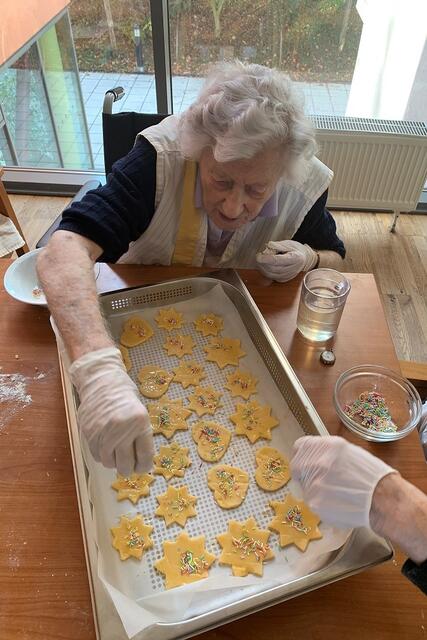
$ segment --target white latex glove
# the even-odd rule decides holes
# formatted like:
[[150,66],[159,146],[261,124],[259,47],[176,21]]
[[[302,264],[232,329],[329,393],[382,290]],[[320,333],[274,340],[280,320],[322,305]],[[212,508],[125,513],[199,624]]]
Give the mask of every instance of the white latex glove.
[[368,452],[336,436],[305,436],[297,440],[294,445],[292,459],[290,463],[293,478],[301,483],[305,499],[309,506],[325,522],[343,528],[351,527],[370,526],[370,512],[373,493],[379,481],[388,474],[398,472]]
[[318,254],[308,245],[291,240],[285,240],[281,241],[269,241],[263,252],[256,255],[256,261],[261,272],[267,277],[279,282],[285,282],[290,280],[303,271],[308,271],[314,268],[318,258]]
[[78,411],[79,427],[86,438],[91,452],[95,460],[110,468],[116,467],[120,475],[129,476],[133,470],[140,473],[150,471],[154,452],[152,429],[147,410],[140,401],[137,388],[126,372],[119,349],[110,347],[88,353],[76,360],[69,368],[71,379],[79,394],[80,404]]

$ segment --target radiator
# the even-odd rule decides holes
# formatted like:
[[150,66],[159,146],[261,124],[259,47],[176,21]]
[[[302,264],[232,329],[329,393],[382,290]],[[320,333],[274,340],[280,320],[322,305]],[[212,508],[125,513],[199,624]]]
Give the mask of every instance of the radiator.
[[396,219],[399,213],[415,210],[427,177],[427,125],[421,122],[381,120],[334,116],[310,116],[316,128],[316,135],[320,151],[317,156],[334,171],[334,178],[329,190],[328,205],[333,208],[379,210],[393,211]]

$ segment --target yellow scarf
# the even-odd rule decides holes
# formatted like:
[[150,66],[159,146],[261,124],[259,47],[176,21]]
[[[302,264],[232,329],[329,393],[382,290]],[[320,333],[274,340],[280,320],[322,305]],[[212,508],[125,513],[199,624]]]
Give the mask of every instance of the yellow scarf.
[[185,166],[183,190],[178,231],[175,241],[175,246],[172,258],[172,264],[192,265],[195,254],[200,231],[201,219],[200,210],[194,206],[194,196],[197,172],[197,162],[186,160]]

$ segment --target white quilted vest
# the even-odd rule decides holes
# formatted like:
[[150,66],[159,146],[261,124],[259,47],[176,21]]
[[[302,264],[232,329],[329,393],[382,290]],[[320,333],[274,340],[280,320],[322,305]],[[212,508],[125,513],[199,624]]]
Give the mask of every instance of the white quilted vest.
[[[317,159],[312,158],[304,180],[299,184],[279,180],[278,216],[271,218],[258,218],[235,232],[231,238],[222,256],[204,263],[208,226],[206,213],[200,210],[201,221],[197,246],[192,262],[195,267],[205,264],[212,266],[250,268],[256,267],[255,255],[271,240],[291,239],[300,226],[307,213],[316,201],[328,187],[333,177],[332,171]],[[155,213],[148,228],[137,240],[130,244],[128,251],[118,261],[122,263],[171,265],[180,216],[185,159],[180,154],[177,138],[177,116],[169,116],[159,124],[146,129],[137,135],[146,138],[157,151]]]

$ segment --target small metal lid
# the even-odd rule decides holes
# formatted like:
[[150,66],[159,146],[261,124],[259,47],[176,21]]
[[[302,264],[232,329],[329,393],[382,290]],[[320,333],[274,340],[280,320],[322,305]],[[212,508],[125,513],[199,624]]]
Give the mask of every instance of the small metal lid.
[[330,366],[334,364],[336,360],[335,354],[330,350],[324,350],[320,355],[320,361],[325,365]]

